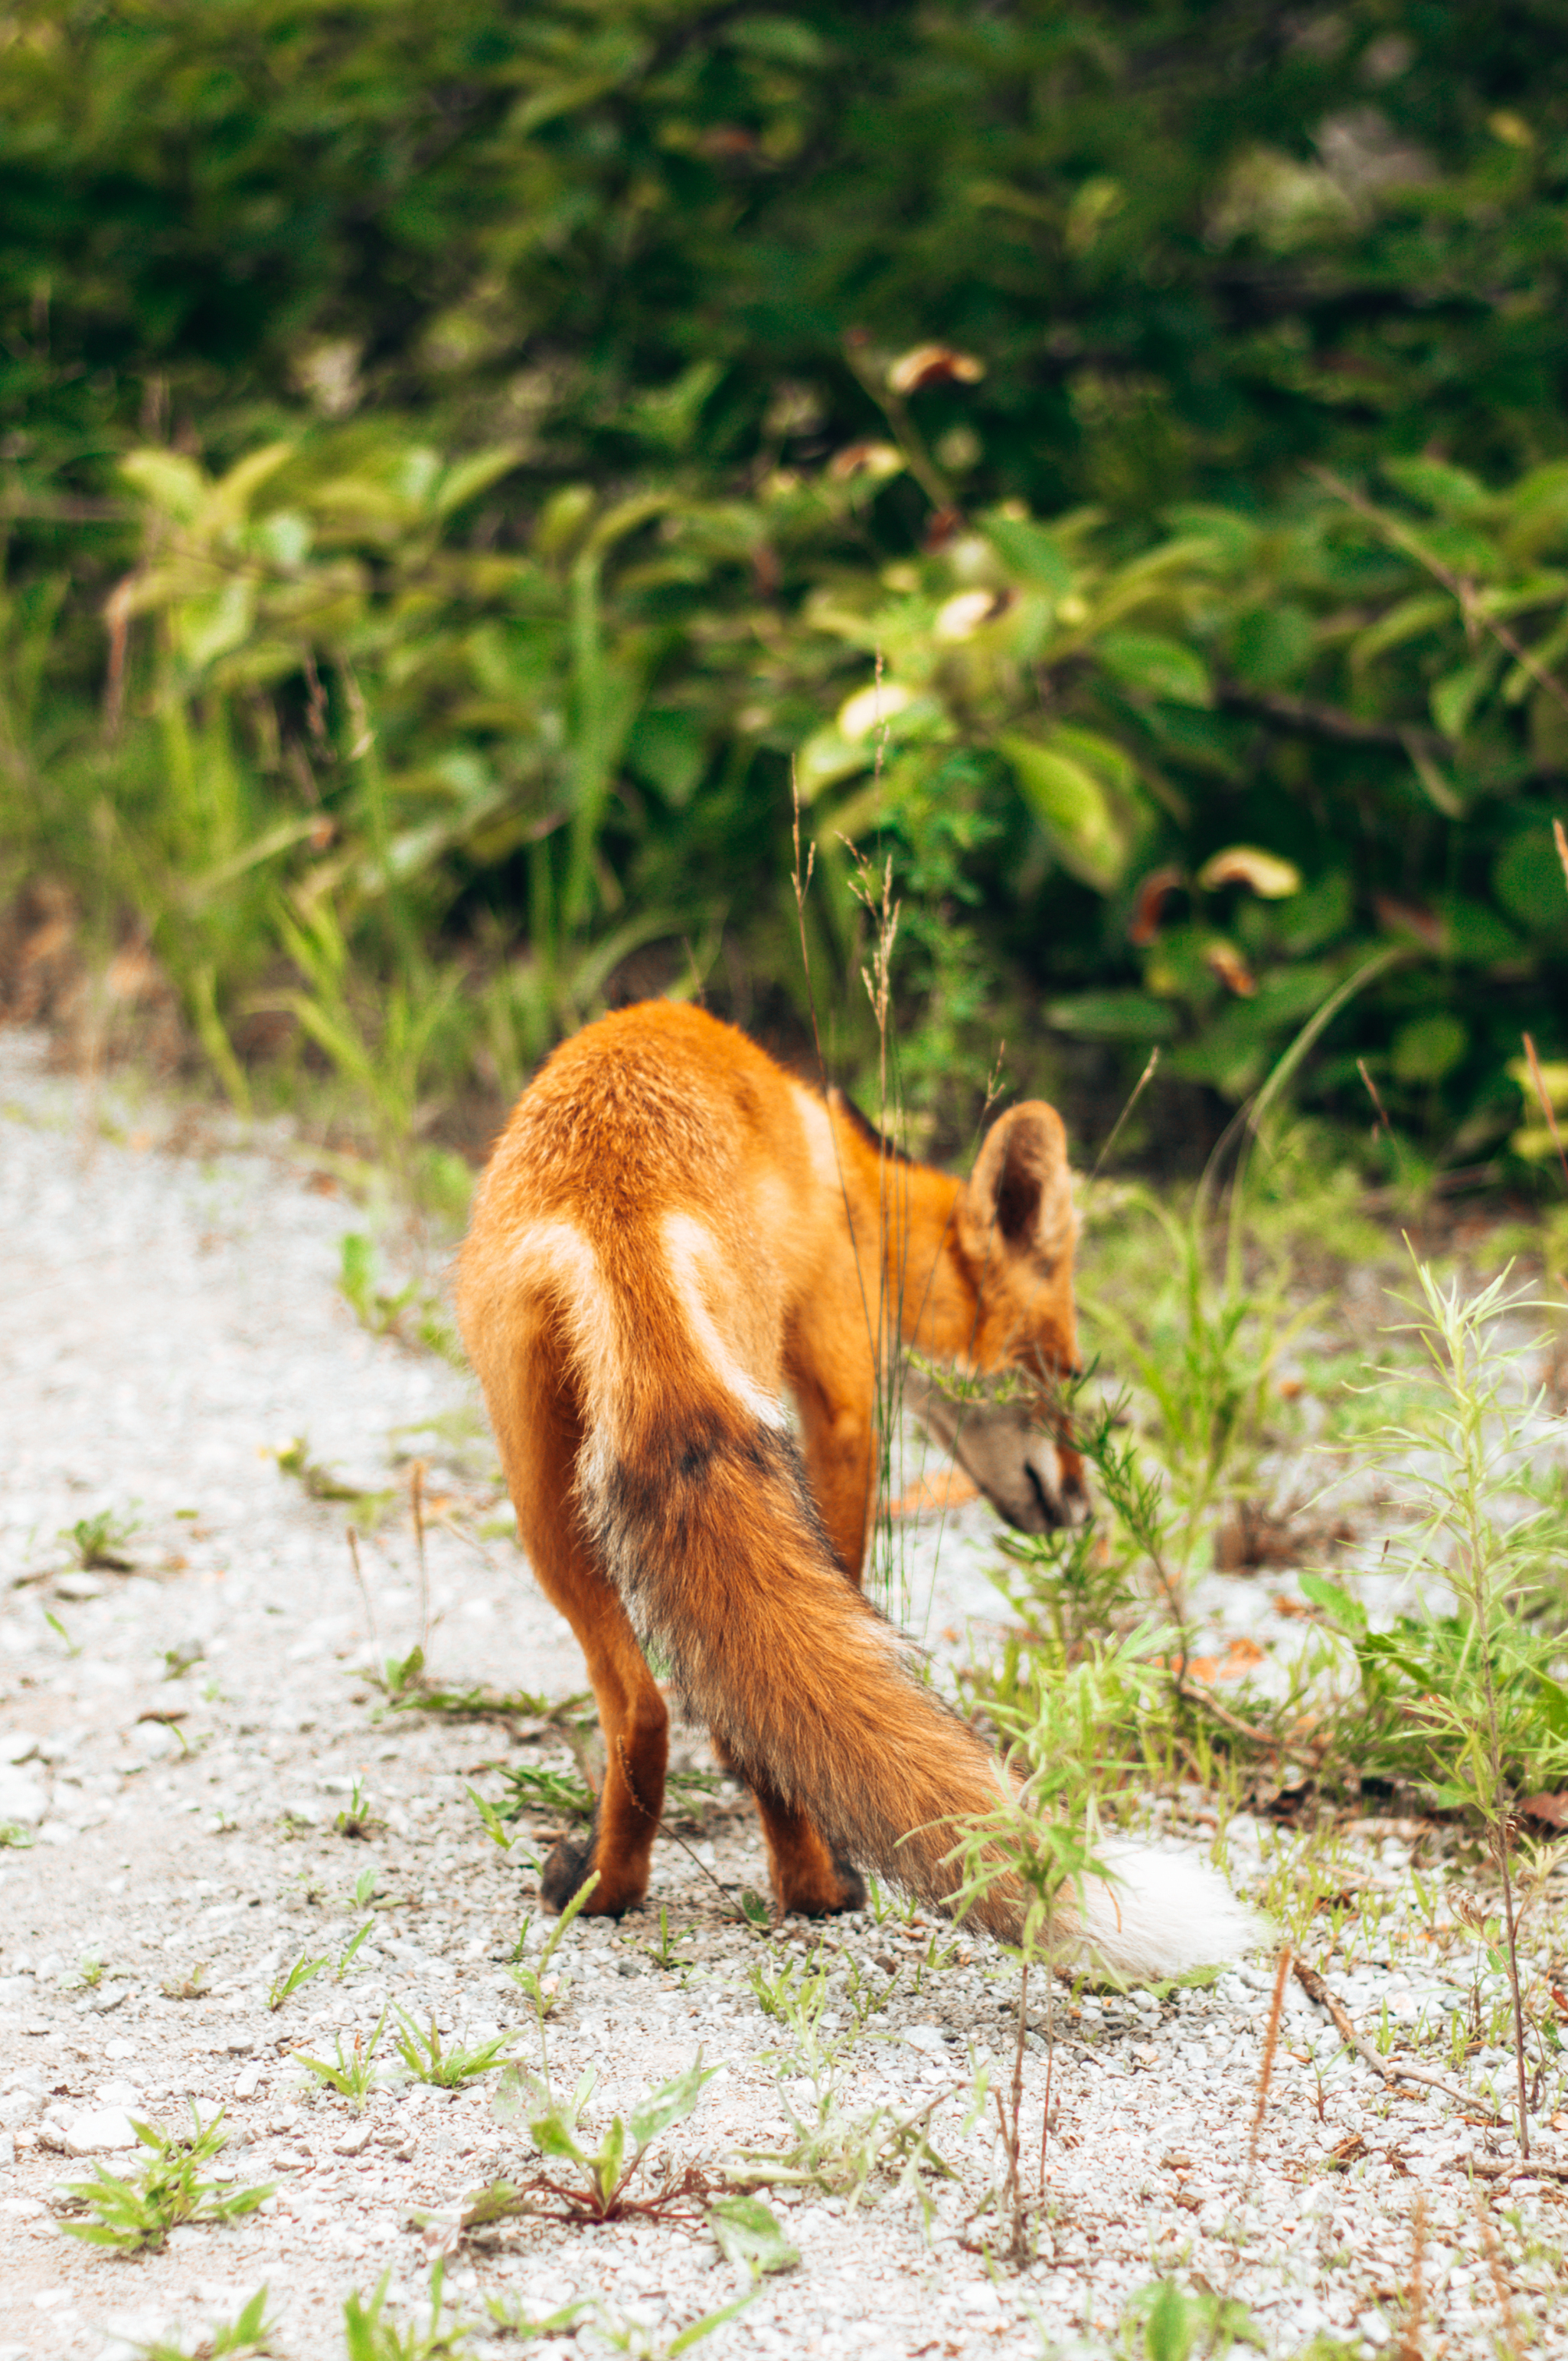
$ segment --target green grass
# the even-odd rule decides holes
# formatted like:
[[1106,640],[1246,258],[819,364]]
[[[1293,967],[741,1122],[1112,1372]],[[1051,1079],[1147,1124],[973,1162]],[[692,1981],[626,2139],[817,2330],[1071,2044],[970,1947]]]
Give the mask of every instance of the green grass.
[[66,2219],[60,2225],[67,2235],[126,2255],[161,2249],[172,2229],[188,2224],[229,2223],[254,2212],[272,2192],[272,2183],[239,2188],[203,2177],[203,2169],[214,2163],[227,2142],[220,2114],[203,2127],[193,2107],[190,2134],[170,2134],[145,2122],[134,2121],[135,2135],[145,2155],[139,2170],[116,2176],[96,2163],[91,2179],[63,2184],[63,2199],[82,2219]]

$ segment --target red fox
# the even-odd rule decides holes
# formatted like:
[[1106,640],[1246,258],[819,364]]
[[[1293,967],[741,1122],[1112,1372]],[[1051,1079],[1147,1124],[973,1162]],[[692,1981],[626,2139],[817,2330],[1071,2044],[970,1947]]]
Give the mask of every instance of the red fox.
[[[1036,1532],[1084,1513],[1083,1471],[1051,1411],[1052,1383],[1077,1362],[1071,1270],[1077,1229],[1062,1124],[1047,1104],[1024,1103],[992,1123],[967,1183],[898,1157],[845,1099],[798,1083],[740,1032],[689,1005],[659,1001],[613,1014],[559,1047],[521,1097],[481,1179],[458,1273],[461,1331],[486,1396],[529,1562],[582,1645],[600,1715],[608,1761],[587,1841],[559,1840],[544,1866],[543,1895],[557,1910],[597,1872],[587,1910],[619,1915],[643,1900],[664,1793],[668,1712],[643,1652],[652,1651],[759,1806],[779,1908],[814,1916],[861,1907],[867,1868],[941,1906],[953,1891],[956,1820],[993,1811],[1013,1791],[996,1758],[917,1678],[908,1644],[859,1588],[873,1495],[879,1310],[921,1356],[968,1372],[1018,1370],[1036,1402],[973,1422],[956,1439],[976,1480],[1012,1522]],[[1090,1887],[1079,1936],[1114,1969],[1160,1974],[1220,1958],[1249,1933],[1245,1914],[1208,1873],[1144,1854],[1118,1861],[1116,1885]],[[1021,1895],[1003,1883],[972,1915],[1003,1939],[1018,1932]]]

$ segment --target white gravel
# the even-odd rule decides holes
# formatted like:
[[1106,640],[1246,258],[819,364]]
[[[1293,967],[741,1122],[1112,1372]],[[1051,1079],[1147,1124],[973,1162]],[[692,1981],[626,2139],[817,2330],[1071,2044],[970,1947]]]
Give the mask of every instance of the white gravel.
[[[274,1135],[247,1149],[225,1117],[107,1096],[88,1126],[73,1083],[49,1076],[38,1038],[0,1030],[0,1817],[36,1840],[0,1851],[0,2361],[120,2356],[176,2329],[192,2345],[264,2281],[291,2361],[340,2356],[344,2298],[389,2274],[389,2310],[401,2317],[423,2297],[442,2229],[408,2226],[490,2179],[537,2169],[525,2133],[496,2119],[493,2074],[454,2097],[410,2083],[377,2092],[363,2115],[302,2080],[289,2053],[350,2054],[390,2004],[470,2042],[510,2028],[530,2059],[538,2043],[508,1961],[536,1892],[528,1836],[510,1860],[486,1839],[464,1787],[501,1795],[491,1763],[568,1764],[546,1730],[378,1713],[362,1668],[417,1636],[421,1589],[406,1504],[361,1546],[376,1647],[345,1543],[343,1504],[308,1499],[269,1454],[303,1434],[313,1460],[368,1490],[407,1484],[400,1453],[428,1461],[430,1659],[438,1675],[563,1698],[584,1686],[580,1656],[506,1543],[473,1532],[498,1506],[466,1379],[433,1356],[364,1333],[336,1292],[341,1235],[368,1220]],[[1390,2096],[1291,1985],[1267,2108],[1248,2165],[1272,1971],[1255,1961],[1204,1992],[1058,1996],[1054,2055],[1036,2028],[1025,2057],[1025,2182],[1037,2185],[1048,2071],[1051,2117],[1038,2255],[1022,2273],[984,2256],[997,2216],[975,2208],[1001,2177],[994,2103],[971,2109],[976,2073],[1010,2074],[1015,1971],[986,1943],[900,1914],[758,1934],[719,1893],[764,1883],[762,1849],[746,1803],[725,1789],[685,1849],[661,1844],[648,1909],[618,1927],[579,1922],[556,1954],[569,1987],[547,2030],[556,2091],[597,2070],[587,2134],[701,2053],[722,2069],[656,2153],[679,2171],[783,2140],[786,2103],[809,2104],[798,2048],[751,1989],[827,1938],[823,2040],[847,2039],[859,1978],[888,1995],[836,2070],[844,2110],[939,2101],[931,2135],[957,2178],[932,2182],[929,2223],[913,2194],[874,2180],[859,2202],[775,2188],[768,2198],[802,2257],[700,2349],[715,2356],[968,2356],[1113,2346],[1130,2297],[1169,2276],[1250,2305],[1270,2352],[1295,2356],[1323,2332],[1368,2355],[1398,2341],[1418,2192],[1428,2206],[1427,2307],[1451,2354],[1489,2354],[1501,2322],[1465,2168],[1514,2159],[1511,2139],[1431,2093]],[[698,2221],[577,2228],[532,2219],[447,2258],[447,2299],[480,2322],[490,2296],[545,2311],[592,2296],[650,2352],[749,2284]],[[191,2102],[231,2132],[221,2169],[279,2192],[239,2224],[180,2228],[161,2253],[128,2261],[62,2236],[52,2192],[90,2154],[126,2172],[128,2121],[177,2122]],[[1568,2352],[1558,2277],[1566,2183],[1485,2182],[1522,2351]],[[1469,1991],[1471,1963],[1389,1944],[1387,1927],[1329,1981],[1366,2032],[1450,2013]],[[947,1653],[986,1606],[984,1516],[966,1512],[909,1544],[912,1619]],[[136,1521],[129,1571],[68,1569],[60,1532],[104,1512]],[[1346,1835],[1346,1877],[1396,1883],[1413,1833],[1366,1824]],[[338,1960],[368,1916],[372,1930],[341,1979],[330,1965],[272,2013],[267,1989],[301,1955]],[[1261,1873],[1275,1832],[1242,1819],[1229,1828],[1233,1874]],[[357,1783],[378,1824],[364,1840],[336,1831]],[[1471,2088],[1508,2082],[1502,2051],[1469,2061]],[[533,2349],[605,2351],[591,2328]],[[1568,2164],[1567,2114],[1539,2154]],[[371,1870],[377,1906],[353,1899]]]

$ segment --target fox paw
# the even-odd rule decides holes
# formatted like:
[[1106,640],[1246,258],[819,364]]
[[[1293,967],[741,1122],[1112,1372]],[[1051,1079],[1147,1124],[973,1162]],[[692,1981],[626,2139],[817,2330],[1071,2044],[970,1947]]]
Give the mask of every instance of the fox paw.
[[831,1872],[781,1876],[777,1881],[780,1907],[784,1913],[814,1917],[856,1912],[866,1907],[866,1891],[860,1874],[848,1861],[836,1855],[832,1857]]
[[558,1913],[565,1909],[594,1871],[592,1835],[578,1842],[563,1837],[554,1846],[544,1862],[541,1882],[541,1896],[546,1906]]
[[581,1839],[560,1839],[545,1861],[541,1880],[541,1897],[547,1907],[557,1913],[564,1911],[598,1869],[599,1881],[583,1904],[583,1915],[619,1916],[641,1904],[646,1880],[631,1884],[606,1873],[595,1859],[598,1833],[596,1825]]

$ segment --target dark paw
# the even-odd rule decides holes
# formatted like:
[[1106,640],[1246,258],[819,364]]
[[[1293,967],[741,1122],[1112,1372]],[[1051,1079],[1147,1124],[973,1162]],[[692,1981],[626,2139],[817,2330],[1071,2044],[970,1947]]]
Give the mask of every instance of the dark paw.
[[549,1908],[558,1913],[565,1909],[594,1871],[594,1831],[590,1831],[585,1839],[575,1840],[565,1837],[555,1844],[544,1864],[541,1881],[541,1898]]
[[866,1889],[859,1872],[846,1860],[835,1853],[833,1865],[839,1880],[840,1897],[834,1907],[840,1913],[850,1913],[863,1910],[867,1904]]

